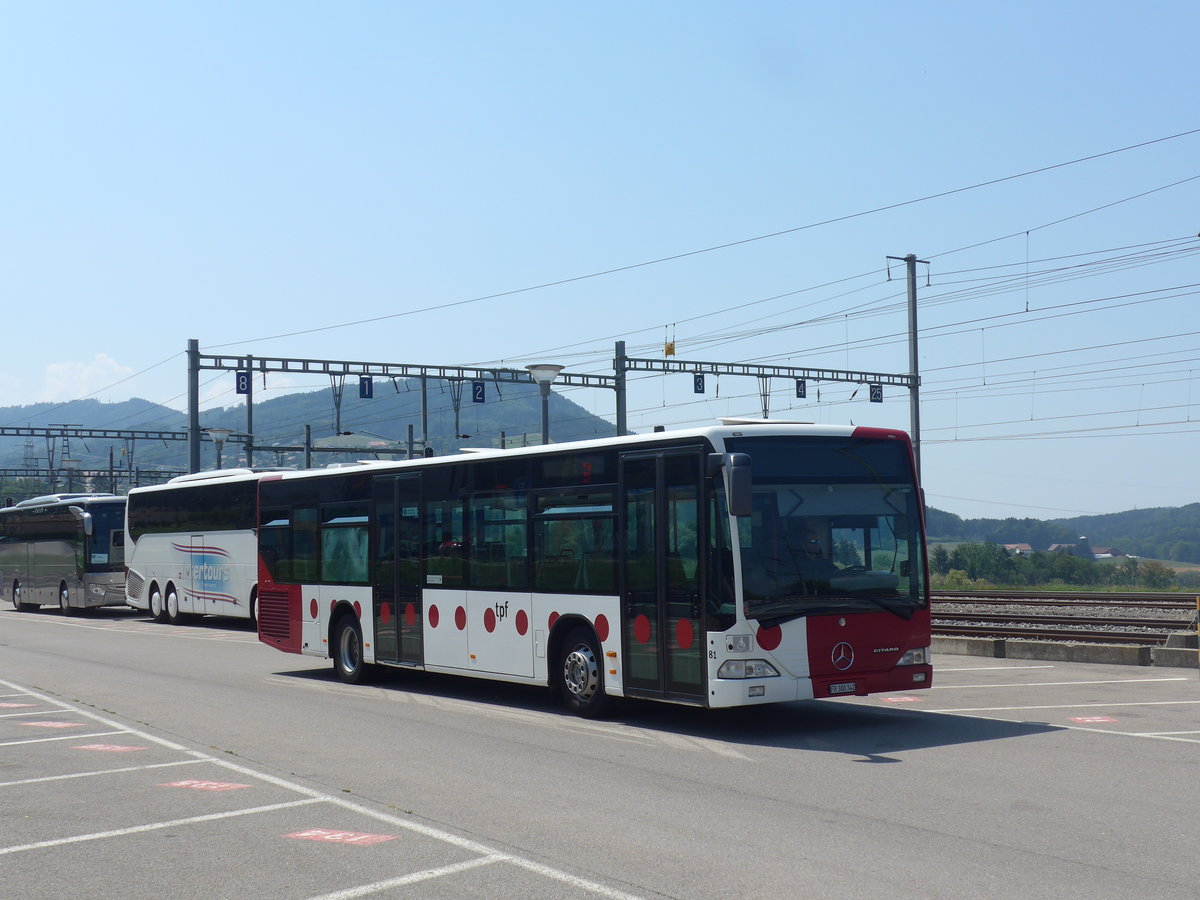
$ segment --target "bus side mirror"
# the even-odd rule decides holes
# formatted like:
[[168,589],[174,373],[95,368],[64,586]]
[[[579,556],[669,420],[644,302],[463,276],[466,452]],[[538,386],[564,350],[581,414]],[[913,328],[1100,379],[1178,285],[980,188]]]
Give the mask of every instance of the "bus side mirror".
[[720,469],[724,468],[728,503],[730,514],[739,517],[749,516],[752,512],[752,488],[750,455],[744,453],[714,454],[708,456],[708,473],[714,476]]
[[85,535],[91,537],[94,532],[94,526],[92,514],[72,505],[69,509],[71,513],[81,524]]

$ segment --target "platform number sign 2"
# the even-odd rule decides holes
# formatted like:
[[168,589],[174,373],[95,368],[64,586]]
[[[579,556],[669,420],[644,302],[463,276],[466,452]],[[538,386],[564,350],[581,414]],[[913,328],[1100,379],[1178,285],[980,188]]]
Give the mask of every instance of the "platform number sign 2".
[[373,398],[373,381],[371,376],[359,376],[359,397],[362,399],[369,399]]
[[252,373],[247,370],[238,370],[235,374],[235,387],[237,395],[246,395],[250,394]]
[[482,381],[472,381],[471,384],[472,398],[472,402],[477,403],[485,403],[485,383]]
[[697,373],[693,375],[694,381],[694,393],[699,394],[705,394],[705,375],[701,373]]

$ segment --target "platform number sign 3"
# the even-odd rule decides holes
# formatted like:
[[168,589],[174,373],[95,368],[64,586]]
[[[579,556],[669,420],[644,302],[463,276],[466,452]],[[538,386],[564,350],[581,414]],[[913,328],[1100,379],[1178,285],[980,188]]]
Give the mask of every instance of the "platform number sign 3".
[[697,373],[693,375],[694,381],[694,393],[699,394],[705,393],[705,375],[701,373]]

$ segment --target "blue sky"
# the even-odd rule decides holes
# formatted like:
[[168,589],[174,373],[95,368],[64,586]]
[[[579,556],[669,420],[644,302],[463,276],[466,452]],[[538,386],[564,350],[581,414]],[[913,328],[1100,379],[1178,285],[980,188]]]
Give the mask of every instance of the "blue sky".
[[[903,274],[886,257],[919,255],[922,458],[930,505],[966,516],[1049,518],[1200,501],[1200,317],[1195,312],[1200,270],[1200,110],[1195,50],[1200,14],[1188,3],[843,4],[836,9],[797,3],[113,3],[5,4],[0,43],[3,197],[0,280],[8,312],[0,368],[0,405],[137,397],[184,408],[188,338],[208,352],[447,365],[565,364],[572,371],[609,374],[616,339],[634,356],[659,356],[670,338],[682,359],[907,373]],[[757,382],[725,376],[697,397],[687,375],[640,375],[630,384],[630,426],[637,431],[761,413]],[[908,394],[895,388],[877,405],[849,383],[810,384],[805,402],[782,380],[772,387],[771,417],[909,428]],[[232,375],[205,377],[204,407],[235,404]],[[328,382],[273,375],[255,399],[294,389],[328,389]],[[572,389],[570,399],[611,419],[614,398],[605,390]],[[45,422],[0,422],[9,425],[71,421],[65,405]]]

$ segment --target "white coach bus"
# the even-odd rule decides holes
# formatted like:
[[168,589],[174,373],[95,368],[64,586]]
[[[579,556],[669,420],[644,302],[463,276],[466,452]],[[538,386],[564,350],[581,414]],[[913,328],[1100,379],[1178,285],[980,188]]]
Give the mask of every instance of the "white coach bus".
[[147,611],[155,621],[179,624],[191,615],[211,615],[256,620],[257,604],[256,538],[255,534],[257,471],[244,468],[199,473],[177,477],[165,484],[131,489],[129,493],[126,520],[126,603],[135,608]]

